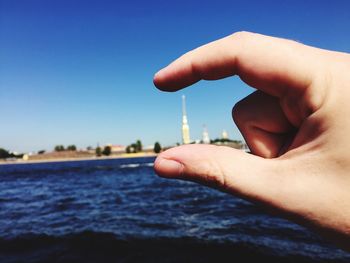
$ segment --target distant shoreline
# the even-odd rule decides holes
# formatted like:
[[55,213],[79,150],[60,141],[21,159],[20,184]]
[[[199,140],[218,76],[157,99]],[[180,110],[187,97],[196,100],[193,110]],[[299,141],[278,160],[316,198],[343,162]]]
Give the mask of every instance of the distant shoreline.
[[37,160],[26,160],[26,161],[21,159],[14,161],[5,161],[1,160],[0,162],[0,166],[3,165],[7,165],[26,164],[45,163],[66,162],[83,161],[98,160],[119,159],[129,159],[134,158],[151,157],[155,157],[158,155],[154,153],[132,153],[130,154],[115,155],[109,156],[103,156],[99,157],[95,156],[91,157],[87,157],[67,158],[47,159]]

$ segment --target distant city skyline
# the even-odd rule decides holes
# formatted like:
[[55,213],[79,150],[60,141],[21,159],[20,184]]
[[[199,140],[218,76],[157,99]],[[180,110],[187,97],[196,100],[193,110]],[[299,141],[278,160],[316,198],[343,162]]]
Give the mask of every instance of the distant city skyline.
[[349,1],[223,1],[207,1],[198,5],[198,1],[113,1],[109,0],[89,1],[0,0],[0,147],[12,151],[23,152],[53,149],[55,145],[76,145],[79,149],[109,143],[127,145],[139,139],[146,145],[151,145],[158,141],[163,145],[170,145],[182,141],[181,125],[182,121],[181,96],[186,95],[188,117],[191,128],[191,139],[202,139],[203,124],[206,125],[211,138],[219,137],[225,128],[231,139],[243,139],[232,120],[231,111],[233,105],[253,91],[236,77],[214,82],[202,81],[187,89],[176,93],[159,92],[153,85],[152,80],[154,73],[182,54],[201,45],[228,35],[234,32],[243,30],[292,39],[318,47],[346,52],[350,52],[348,28],[350,24]]

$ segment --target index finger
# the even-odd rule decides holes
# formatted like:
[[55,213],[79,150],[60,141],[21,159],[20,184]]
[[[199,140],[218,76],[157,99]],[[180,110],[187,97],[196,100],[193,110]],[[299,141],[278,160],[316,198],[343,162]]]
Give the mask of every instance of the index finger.
[[214,80],[223,78],[234,75],[239,75],[241,79],[251,86],[273,96],[280,97],[287,93],[287,89],[292,89],[295,91],[301,91],[310,86],[314,77],[316,63],[312,64],[315,60],[315,55],[318,49],[309,47],[293,41],[282,39],[246,32],[240,32],[205,45],[187,53],[156,74],[154,78],[154,82],[155,86],[164,91],[175,91],[193,84],[202,79],[207,80]]

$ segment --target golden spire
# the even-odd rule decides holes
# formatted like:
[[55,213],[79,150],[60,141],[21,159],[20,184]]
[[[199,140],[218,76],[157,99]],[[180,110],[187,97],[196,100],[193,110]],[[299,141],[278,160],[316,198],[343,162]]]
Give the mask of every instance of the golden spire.
[[185,95],[183,95],[182,98],[182,140],[183,144],[189,144],[190,142],[190,138],[189,127],[187,118],[186,109]]

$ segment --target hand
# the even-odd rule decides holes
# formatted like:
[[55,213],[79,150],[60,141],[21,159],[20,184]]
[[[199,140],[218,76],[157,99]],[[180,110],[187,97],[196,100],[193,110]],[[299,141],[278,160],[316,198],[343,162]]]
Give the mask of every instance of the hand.
[[243,81],[258,90],[233,106],[232,116],[240,130],[253,154],[226,147],[209,145],[186,145],[170,149],[160,154],[155,163],[155,170],[161,177],[182,179],[194,181],[223,190],[249,200],[260,203],[297,222],[316,229],[346,249],[350,249],[350,61],[350,55],[310,47],[293,41],[244,32],[240,32],[196,49],[184,55],[156,74],[154,78],[155,85],[160,89],[166,91],[175,91],[195,83],[200,80],[214,80],[234,75],[238,75]]

